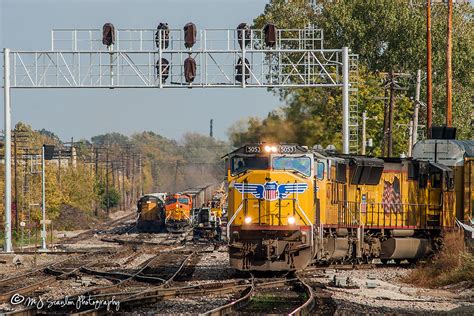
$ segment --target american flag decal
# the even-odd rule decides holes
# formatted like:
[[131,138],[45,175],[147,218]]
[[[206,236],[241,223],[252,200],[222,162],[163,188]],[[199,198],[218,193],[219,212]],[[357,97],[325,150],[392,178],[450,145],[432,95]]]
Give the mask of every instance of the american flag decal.
[[384,188],[382,200],[383,207],[386,214],[395,213],[401,213],[402,211],[401,199],[400,190],[400,182],[398,178],[394,177],[393,183],[384,180]]

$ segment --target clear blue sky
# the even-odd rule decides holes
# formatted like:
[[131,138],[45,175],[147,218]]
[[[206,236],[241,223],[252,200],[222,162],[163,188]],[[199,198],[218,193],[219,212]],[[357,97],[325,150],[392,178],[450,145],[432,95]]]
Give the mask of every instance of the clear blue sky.
[[[209,129],[209,119],[214,118],[214,135],[220,139],[227,139],[227,130],[235,121],[248,116],[264,116],[280,104],[278,98],[264,89],[138,89],[134,90],[82,89],[27,89],[12,89],[12,114],[13,124],[19,121],[26,122],[36,129],[46,128],[58,134],[61,139],[77,138],[86,138],[103,133],[116,131],[127,135],[145,130],[151,130],[166,137],[178,139],[187,131],[203,133],[207,134]],[[171,28],[180,28],[190,21],[194,22],[198,28],[234,28],[241,22],[252,23],[253,18],[262,12],[267,1],[257,0],[0,0],[0,47],[23,50],[50,50],[50,30],[54,28],[101,28],[105,22],[112,22],[117,28],[155,28],[159,22],[168,22]],[[1,94],[1,129],[3,129],[3,88]]]

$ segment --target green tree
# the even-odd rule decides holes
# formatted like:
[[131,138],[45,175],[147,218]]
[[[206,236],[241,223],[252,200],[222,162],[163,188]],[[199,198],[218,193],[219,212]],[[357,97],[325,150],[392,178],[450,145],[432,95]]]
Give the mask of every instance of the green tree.
[[[424,1],[390,0],[364,1],[366,0],[334,1],[324,0],[318,2],[323,10],[317,15],[310,9],[308,1],[296,1],[273,0],[265,8],[264,12],[254,20],[254,28],[262,28],[269,20],[281,28],[304,28],[310,23],[324,29],[324,48],[350,47],[353,53],[359,54],[360,65],[358,102],[360,115],[364,109],[368,112],[368,137],[373,138],[376,146],[370,153],[380,154],[383,124],[384,103],[382,99],[384,76],[380,73],[397,72],[410,73],[412,77],[401,83],[408,91],[398,91],[395,104],[393,137],[394,141],[394,153],[397,155],[407,150],[407,126],[411,117],[413,105],[409,98],[414,95],[416,69],[423,69],[426,62],[425,12]],[[250,118],[246,121],[236,123],[229,131],[231,142],[236,145],[249,141],[259,141],[265,135],[271,134],[275,140],[283,141],[292,140],[305,145],[320,144],[325,145],[333,143],[341,147],[341,89],[312,89],[282,89],[274,91],[280,95],[283,105],[276,120],[273,112],[264,120]],[[473,138],[470,119],[472,114],[470,99],[473,94],[472,73],[474,57],[473,44],[474,36],[471,16],[474,11],[470,5],[456,5],[453,21],[453,58],[454,80],[453,86],[454,124],[458,129],[458,138]],[[444,87],[446,12],[445,6],[434,6],[433,16],[434,122],[439,124],[444,122],[445,91]],[[280,134],[275,131],[270,123],[276,121],[280,126],[290,130]],[[420,124],[424,124],[426,110],[421,107]],[[426,94],[422,84],[422,100]]]

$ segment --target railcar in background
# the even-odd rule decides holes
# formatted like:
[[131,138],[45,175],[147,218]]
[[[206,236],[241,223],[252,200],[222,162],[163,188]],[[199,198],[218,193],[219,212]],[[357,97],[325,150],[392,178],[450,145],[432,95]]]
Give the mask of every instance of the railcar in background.
[[200,240],[213,241],[221,241],[222,233],[222,218],[225,211],[227,195],[225,194],[224,183],[223,183],[212,193],[211,200],[200,208],[194,210],[193,219],[193,236],[196,241]]
[[221,224],[221,218],[217,215],[219,214],[209,207],[201,207],[200,209],[196,209],[193,219],[193,239],[196,241],[220,241],[222,233]]

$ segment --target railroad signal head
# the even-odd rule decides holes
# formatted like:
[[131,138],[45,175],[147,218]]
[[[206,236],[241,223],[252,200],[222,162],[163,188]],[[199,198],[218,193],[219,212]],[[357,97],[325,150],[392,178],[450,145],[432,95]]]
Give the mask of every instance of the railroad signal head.
[[115,42],[115,29],[113,24],[111,23],[105,23],[103,26],[103,32],[102,43],[107,46],[110,46],[114,44]]

